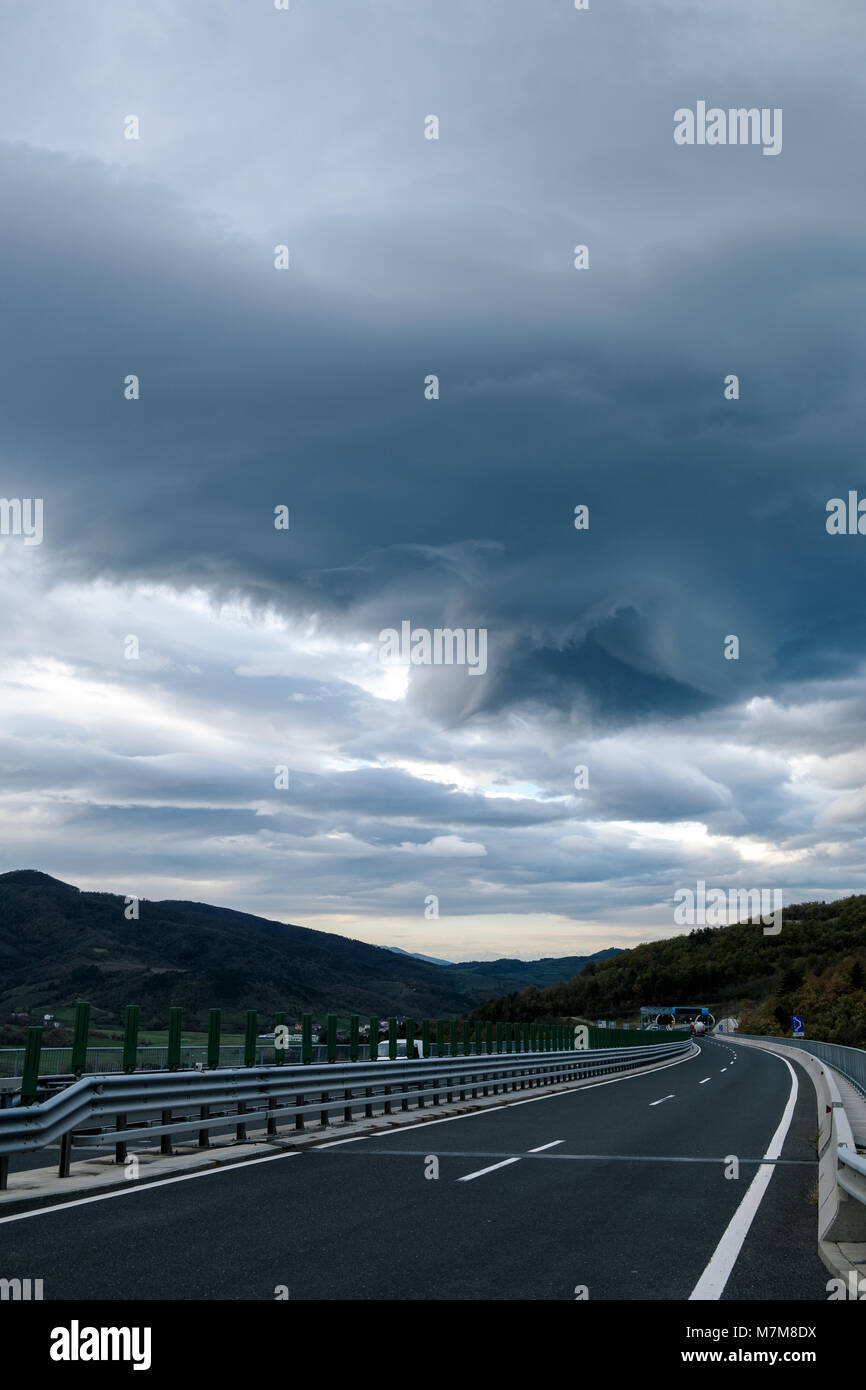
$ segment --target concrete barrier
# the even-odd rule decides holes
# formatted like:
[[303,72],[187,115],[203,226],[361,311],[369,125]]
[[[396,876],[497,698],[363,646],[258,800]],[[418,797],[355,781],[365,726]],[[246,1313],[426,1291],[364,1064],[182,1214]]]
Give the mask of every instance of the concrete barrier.
[[724,1037],[740,1046],[761,1048],[800,1063],[809,1073],[816,1090],[818,1125],[818,1204],[817,1227],[818,1251],[824,1265],[834,1276],[847,1278],[852,1272],[858,1277],[863,1276],[866,1259],[866,1205],[839,1185],[839,1147],[845,1148],[856,1154],[856,1147],[849,1120],[845,1112],[835,1074],[824,1062],[799,1048],[725,1033]]

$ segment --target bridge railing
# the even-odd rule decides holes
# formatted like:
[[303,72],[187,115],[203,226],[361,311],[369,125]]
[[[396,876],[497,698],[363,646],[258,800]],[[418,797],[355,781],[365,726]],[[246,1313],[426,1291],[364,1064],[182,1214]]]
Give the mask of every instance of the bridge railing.
[[866,1050],[853,1047],[802,1038],[782,1037],[775,1037],[768,1035],[748,1035],[738,1031],[726,1035],[733,1039],[740,1037],[758,1042],[778,1043],[807,1052],[823,1061],[830,1067],[844,1076],[866,1097]]
[[[392,1058],[397,1058],[401,1039],[408,1054],[430,1057],[506,1054],[632,1045],[677,1038],[678,1034],[617,1033],[571,1023],[521,1022],[439,1019],[390,1018],[347,1016],[343,1028],[340,1014],[328,1014],[320,1027],[307,1012],[295,1028],[287,1024],[284,1012],[273,1015],[273,1031],[262,1034],[259,1011],[246,1010],[243,1043],[224,1043],[222,1009],[209,1009],[206,1043],[183,1043],[181,1007],[170,1007],[166,1044],[153,1046],[139,1043],[139,1006],[126,1006],[122,1047],[90,1047],[90,1005],[83,1000],[75,1007],[72,1047],[43,1047],[43,1027],[29,1026],[25,1048],[0,1049],[0,1078],[21,1078],[21,1098],[31,1104],[51,1078],[70,1079],[92,1072],[174,1070],[247,1066],[356,1062],[378,1053],[384,1026],[385,1044]],[[9,1088],[0,1088],[0,1105],[5,1103]]]
[[194,1133],[200,1149],[209,1147],[211,1130],[236,1126],[235,1142],[246,1142],[248,1125],[264,1127],[266,1136],[277,1136],[281,1124],[303,1132],[307,1120],[317,1120],[319,1129],[328,1127],[336,1115],[345,1123],[373,1117],[374,1109],[385,1115],[438,1103],[443,1095],[449,1104],[457,1094],[461,1100],[562,1084],[635,1069],[689,1052],[688,1040],[640,1047],[439,1058],[299,1066],[249,1067],[196,1072],[159,1072],[84,1076],[45,1101],[0,1109],[0,1188],[7,1184],[9,1154],[32,1152],[60,1140],[59,1176],[68,1176],[73,1149],[115,1147],[115,1162],[125,1162],[128,1144],[159,1139],[161,1153],[171,1154],[172,1137]]

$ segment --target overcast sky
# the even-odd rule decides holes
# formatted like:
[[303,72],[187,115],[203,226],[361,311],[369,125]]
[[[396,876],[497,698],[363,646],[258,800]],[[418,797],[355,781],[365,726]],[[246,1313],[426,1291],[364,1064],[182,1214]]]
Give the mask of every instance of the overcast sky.
[[[866,535],[828,535],[826,502],[866,488],[862,126],[866,13],[858,0],[595,0],[580,13],[569,0],[293,0],[287,13],[262,0],[107,5],[101,0],[23,2],[2,7],[0,496],[45,499],[43,544],[0,535],[0,852],[3,868],[36,867],[88,889],[202,900],[451,959],[573,954],[672,934],[675,890],[692,885],[781,888],[786,903],[864,891]],[[674,111],[707,105],[783,109],[783,149],[676,145]],[[383,665],[378,633],[402,624],[487,630],[488,668]],[[291,529],[274,529],[276,506],[290,507]],[[140,400],[124,399],[127,375],[140,377]],[[575,245],[589,247],[589,269],[574,269]],[[727,375],[739,376],[739,400],[724,399]],[[439,400],[424,399],[428,375],[439,376]],[[589,507],[589,529],[574,529],[577,505]],[[275,269],[275,246],[285,244],[291,268]]]

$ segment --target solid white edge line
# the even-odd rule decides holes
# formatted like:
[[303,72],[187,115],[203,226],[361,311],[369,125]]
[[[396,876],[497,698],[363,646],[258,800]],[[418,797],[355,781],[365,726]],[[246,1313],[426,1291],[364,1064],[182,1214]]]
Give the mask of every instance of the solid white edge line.
[[[770,1181],[775,1170],[775,1164],[761,1165],[730,1221],[701,1277],[690,1295],[688,1301],[717,1300],[721,1297]],[[798,1094],[797,1076],[787,1059],[771,1053],[786,1064],[791,1077],[791,1091],[781,1119],[764,1156],[765,1160],[779,1157],[792,1120]]]
[[559,1145],[566,1141],[561,1140],[556,1140],[529,1150],[528,1153],[538,1153]]
[[461,1177],[456,1180],[459,1182],[465,1182],[520,1161],[518,1157],[512,1157],[469,1174]]
[[0,1224],[4,1224],[111,1199],[195,1179],[254,1166],[284,1158],[299,1156],[299,1151],[292,1151],[234,1163],[145,1183],[130,1183],[125,1187],[118,1190],[53,1204],[0,1218]]

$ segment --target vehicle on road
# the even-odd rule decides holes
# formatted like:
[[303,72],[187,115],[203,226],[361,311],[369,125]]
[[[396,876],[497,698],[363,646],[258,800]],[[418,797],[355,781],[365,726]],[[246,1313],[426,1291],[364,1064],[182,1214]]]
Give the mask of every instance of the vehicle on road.
[[[421,1060],[421,1045],[417,1040],[413,1044],[413,1053],[407,1056],[407,1045],[405,1039],[397,1039],[397,1057],[393,1060]],[[390,1045],[387,1039],[380,1042],[378,1048],[378,1059],[390,1060]]]

